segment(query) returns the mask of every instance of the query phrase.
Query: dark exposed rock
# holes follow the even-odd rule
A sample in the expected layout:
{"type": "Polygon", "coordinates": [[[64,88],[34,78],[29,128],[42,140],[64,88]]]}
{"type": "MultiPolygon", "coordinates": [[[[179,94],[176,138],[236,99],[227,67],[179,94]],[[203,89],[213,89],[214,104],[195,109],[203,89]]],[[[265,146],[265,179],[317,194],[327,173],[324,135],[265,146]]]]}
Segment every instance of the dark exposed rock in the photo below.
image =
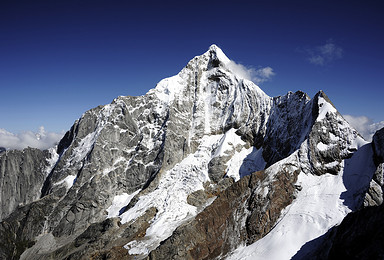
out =
{"type": "Polygon", "coordinates": [[[302,92],[291,93],[291,92],[286,95],[274,98],[274,105],[272,108],[267,125],[267,129],[263,144],[263,155],[264,159],[267,163],[267,167],[280,160],[289,156],[292,152],[296,150],[309,134],[313,122],[311,110],[311,106],[317,106],[315,102],[310,102],[310,98],[302,92]]]}
{"type": "Polygon", "coordinates": [[[226,163],[230,158],[230,156],[221,156],[219,157],[215,157],[209,162],[208,167],[208,173],[211,180],[216,183],[223,179],[223,178],[226,174],[226,170],[227,166],[226,163]]]}
{"type": "Polygon", "coordinates": [[[193,206],[200,208],[206,203],[209,197],[209,194],[204,190],[199,190],[190,194],[187,198],[187,203],[193,206]]]}
{"type": "MultiPolygon", "coordinates": [[[[377,206],[382,204],[383,202],[383,190],[382,185],[379,185],[377,181],[373,178],[370,183],[366,194],[364,200],[364,205],[365,207],[372,206],[377,206]]],[[[377,169],[374,176],[378,175],[379,171],[382,176],[382,171],[383,171],[382,166],[377,169]]]]}
{"type": "MultiPolygon", "coordinates": [[[[247,229],[248,237],[247,244],[250,244],[261,238],[271,230],[280,216],[281,210],[283,209],[291,203],[295,197],[295,190],[296,188],[294,184],[296,182],[299,170],[293,170],[288,166],[280,171],[269,185],[264,188],[268,190],[267,196],[254,192],[252,197],[250,198],[248,208],[252,212],[247,221],[247,229]]],[[[260,172],[251,177],[251,182],[255,182],[258,184],[264,181],[267,176],[265,176],[265,172],[260,172]]]]}
{"type": "Polygon", "coordinates": [[[381,163],[384,163],[384,128],[383,128],[379,130],[374,134],[372,144],[373,144],[374,156],[375,162],[377,165],[381,163]]]}
{"type": "Polygon", "coordinates": [[[383,196],[384,186],[384,128],[379,130],[374,134],[372,143],[373,153],[374,153],[373,158],[376,166],[376,170],[374,174],[372,179],[364,201],[364,206],[377,206],[382,204],[384,200],[383,196]]]}
{"type": "Polygon", "coordinates": [[[47,160],[49,157],[48,151],[42,151],[38,149],[31,148],[27,148],[22,151],[16,150],[11,150],[1,153],[0,154],[0,220],[5,218],[19,206],[29,203],[39,198],[42,185],[46,177],[46,173],[44,173],[44,169],[48,164],[47,160]]]}
{"type": "Polygon", "coordinates": [[[332,247],[329,251],[328,259],[384,259],[384,206],[383,205],[376,207],[370,207],[348,214],[341,224],[334,231],[332,247]]]}

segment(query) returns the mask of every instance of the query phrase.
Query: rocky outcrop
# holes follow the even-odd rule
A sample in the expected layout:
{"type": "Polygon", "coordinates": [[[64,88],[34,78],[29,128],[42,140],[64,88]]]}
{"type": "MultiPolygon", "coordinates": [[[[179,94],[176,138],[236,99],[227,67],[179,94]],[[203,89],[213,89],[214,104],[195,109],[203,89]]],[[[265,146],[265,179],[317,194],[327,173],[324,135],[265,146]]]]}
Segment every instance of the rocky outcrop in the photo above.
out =
{"type": "Polygon", "coordinates": [[[96,223],[91,224],[85,231],[75,238],[69,243],[58,243],[58,239],[48,233],[40,240],[36,246],[25,251],[21,257],[21,259],[35,260],[40,259],[126,259],[131,259],[127,251],[123,246],[132,240],[139,239],[145,235],[145,231],[149,227],[151,219],[156,215],[156,208],[150,208],[145,214],[133,222],[121,224],[118,218],[112,218],[96,223]]]}
{"type": "Polygon", "coordinates": [[[373,144],[375,163],[378,164],[383,163],[384,161],[384,128],[383,128],[379,130],[374,134],[372,144],[373,144]]]}
{"type": "Polygon", "coordinates": [[[383,200],[384,182],[384,128],[380,129],[374,134],[372,143],[373,153],[374,151],[373,159],[376,166],[376,170],[374,174],[364,200],[364,207],[371,206],[377,206],[382,204],[384,199],[383,200]]]}
{"type": "Polygon", "coordinates": [[[314,122],[309,136],[310,160],[312,166],[315,170],[314,174],[321,175],[327,173],[338,174],[342,167],[341,163],[343,159],[350,158],[357,149],[357,147],[354,143],[360,137],[357,131],[350,127],[348,123],[341,116],[324,92],[320,91],[316,95],[313,100],[317,105],[313,107],[312,112],[314,116],[314,122]]]}
{"type": "Polygon", "coordinates": [[[34,245],[36,241],[36,237],[45,232],[47,228],[46,218],[57,204],[58,198],[52,195],[44,197],[43,199],[28,204],[15,210],[14,212],[0,223],[0,259],[18,259],[26,249],[34,245]]]}
{"type": "Polygon", "coordinates": [[[300,91],[294,93],[288,93],[287,95],[274,98],[274,104],[271,110],[268,120],[266,133],[263,142],[263,157],[267,163],[267,167],[280,160],[287,157],[295,151],[308,136],[313,124],[313,119],[318,115],[312,115],[312,107],[318,105],[314,102],[311,102],[309,97],[304,93],[300,91]]]}
{"type": "Polygon", "coordinates": [[[295,196],[295,183],[299,171],[293,165],[285,165],[280,171],[272,173],[268,170],[254,173],[243,178],[229,187],[219,195],[213,203],[196,216],[194,220],[181,226],[166,240],[156,249],[150,253],[148,259],[214,259],[218,257],[222,258],[242,243],[251,244],[268,233],[274,225],[280,216],[282,210],[291,203],[295,196]]]}
{"type": "Polygon", "coordinates": [[[0,220],[4,219],[18,207],[29,203],[40,198],[42,186],[46,177],[45,169],[49,163],[47,160],[50,156],[48,151],[43,151],[31,148],[27,148],[22,151],[14,150],[5,151],[0,154],[0,220]]]}

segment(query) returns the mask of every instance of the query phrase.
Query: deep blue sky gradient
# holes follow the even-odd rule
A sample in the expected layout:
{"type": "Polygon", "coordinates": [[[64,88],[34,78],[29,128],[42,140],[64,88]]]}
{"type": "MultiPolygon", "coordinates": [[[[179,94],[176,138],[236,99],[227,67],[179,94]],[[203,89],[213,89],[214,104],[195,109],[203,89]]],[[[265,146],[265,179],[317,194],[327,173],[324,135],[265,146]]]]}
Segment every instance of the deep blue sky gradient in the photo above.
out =
{"type": "Polygon", "coordinates": [[[378,121],[384,120],[383,88],[384,62],[384,9],[381,1],[180,1],[51,1],[0,1],[0,127],[12,132],[27,130],[37,130],[42,124],[47,131],[59,132],[70,128],[74,121],[90,108],[109,103],[118,95],[143,95],[163,78],[177,74],[190,59],[205,52],[213,42],[217,44],[230,59],[247,66],[256,68],[270,66],[276,74],[270,81],[259,85],[270,96],[284,95],[288,91],[302,90],[312,96],[320,89],[325,91],[342,114],[363,115],[378,121]],[[331,41],[343,50],[342,57],[321,66],[308,63],[308,52],[331,41]]]}

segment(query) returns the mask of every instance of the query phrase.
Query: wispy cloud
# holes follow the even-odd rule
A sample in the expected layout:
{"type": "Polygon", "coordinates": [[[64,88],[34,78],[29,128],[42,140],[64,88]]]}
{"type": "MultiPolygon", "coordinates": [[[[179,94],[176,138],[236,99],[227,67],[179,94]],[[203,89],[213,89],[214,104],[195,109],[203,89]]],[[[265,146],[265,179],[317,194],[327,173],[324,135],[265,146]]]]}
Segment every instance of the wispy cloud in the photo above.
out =
{"type": "Polygon", "coordinates": [[[322,66],[326,65],[332,62],[341,58],[342,58],[343,54],[343,49],[335,44],[332,39],[329,39],[324,45],[318,46],[312,48],[308,48],[300,49],[300,51],[306,54],[307,58],[308,61],[312,64],[322,66]]]}
{"type": "Polygon", "coordinates": [[[259,84],[269,80],[275,75],[275,73],[271,67],[258,67],[260,68],[247,67],[241,64],[237,63],[233,61],[230,61],[227,65],[229,69],[231,69],[235,74],[239,75],[239,76],[252,81],[257,84],[259,84]]]}
{"type": "Polygon", "coordinates": [[[59,142],[59,140],[63,137],[64,133],[46,132],[43,126],[41,126],[38,132],[26,131],[21,133],[15,134],[8,131],[4,129],[0,129],[0,147],[3,147],[7,149],[16,149],[21,150],[27,147],[30,147],[42,149],[46,149],[52,147],[59,142]]]}
{"type": "Polygon", "coordinates": [[[373,136],[376,131],[384,127],[384,121],[376,123],[372,123],[374,122],[369,118],[365,116],[361,116],[343,115],[343,116],[350,124],[353,127],[368,141],[371,141],[373,136]]]}

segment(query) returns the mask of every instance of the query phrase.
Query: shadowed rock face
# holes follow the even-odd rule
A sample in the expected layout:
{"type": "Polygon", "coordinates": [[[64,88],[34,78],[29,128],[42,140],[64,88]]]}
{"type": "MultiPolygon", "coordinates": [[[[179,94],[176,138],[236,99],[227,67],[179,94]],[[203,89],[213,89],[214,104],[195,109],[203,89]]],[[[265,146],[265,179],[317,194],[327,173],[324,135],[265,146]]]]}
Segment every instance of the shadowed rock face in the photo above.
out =
{"type": "Polygon", "coordinates": [[[31,148],[27,148],[22,151],[13,150],[0,152],[0,220],[4,219],[20,205],[24,205],[36,200],[40,197],[40,192],[46,176],[44,169],[48,164],[49,152],[31,148]]]}
{"type": "Polygon", "coordinates": [[[374,154],[375,162],[376,164],[380,164],[384,162],[384,128],[382,128],[375,133],[373,137],[373,142],[372,142],[374,150],[374,154]]]}
{"type": "Polygon", "coordinates": [[[307,138],[313,124],[313,120],[318,116],[311,111],[317,106],[316,102],[310,102],[310,98],[304,93],[299,91],[295,93],[288,93],[287,95],[274,98],[274,105],[271,110],[267,125],[267,128],[263,143],[263,156],[267,163],[267,167],[280,160],[285,158],[298,149],[301,143],[307,138]]]}
{"type": "Polygon", "coordinates": [[[328,259],[384,259],[384,207],[382,205],[377,207],[369,207],[356,212],[350,213],[335,230],[333,235],[333,241],[331,249],[329,251],[328,259]]]}
{"type": "Polygon", "coordinates": [[[370,185],[364,200],[364,206],[377,206],[382,204],[384,199],[383,200],[384,180],[384,128],[380,129],[374,134],[372,143],[373,153],[374,153],[373,158],[376,166],[376,170],[370,183],[370,185]]]}

